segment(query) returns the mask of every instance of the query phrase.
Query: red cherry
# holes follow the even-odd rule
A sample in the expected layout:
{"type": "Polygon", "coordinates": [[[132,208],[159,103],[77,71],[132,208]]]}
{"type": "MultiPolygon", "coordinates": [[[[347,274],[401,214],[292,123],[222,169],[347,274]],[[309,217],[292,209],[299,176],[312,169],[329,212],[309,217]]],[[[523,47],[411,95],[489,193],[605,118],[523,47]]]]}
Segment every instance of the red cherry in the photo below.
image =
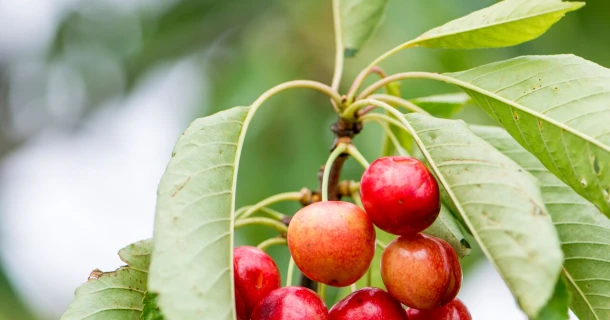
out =
{"type": "Polygon", "coordinates": [[[438,308],[427,310],[420,310],[411,308],[407,310],[407,314],[410,320],[472,320],[472,317],[465,305],[464,306],[463,302],[456,298],[454,300],[443,306],[438,308]]]}
{"type": "Polygon", "coordinates": [[[361,180],[360,191],[361,197],[365,210],[375,225],[383,230],[396,235],[405,235],[418,233],[429,227],[439,215],[440,207],[439,187],[434,177],[422,162],[414,158],[399,156],[381,157],[374,161],[364,173],[361,180]]]}
{"type": "Polygon", "coordinates": [[[430,309],[439,307],[449,302],[455,298],[460,288],[462,279],[462,272],[457,255],[451,246],[443,240],[427,235],[417,234],[410,236],[401,236],[390,243],[383,252],[381,259],[381,276],[388,292],[403,304],[409,307],[419,309],[430,309]]]}
{"type": "Polygon", "coordinates": [[[407,316],[400,303],[384,290],[376,288],[364,288],[350,294],[330,309],[330,320],[408,320],[407,316]]]}
{"type": "Polygon", "coordinates": [[[234,249],[234,279],[236,292],[240,293],[246,308],[246,314],[249,315],[259,302],[272,291],[280,287],[280,273],[275,263],[270,256],[263,251],[257,248],[249,246],[243,246],[234,249]]]}
{"type": "Polygon", "coordinates": [[[301,320],[305,319],[310,320],[329,320],[328,311],[324,303],[317,294],[309,289],[302,287],[284,287],[272,291],[254,310],[250,320],[301,320]]]}
{"type": "Polygon", "coordinates": [[[235,290],[235,300],[236,312],[237,320],[248,320],[247,312],[246,311],[246,307],[242,297],[238,290],[235,290]]]}
{"type": "Polygon", "coordinates": [[[319,282],[338,287],[351,285],[365,274],[374,256],[375,248],[375,229],[368,216],[362,209],[352,203],[337,201],[325,201],[311,204],[299,210],[292,219],[289,225],[287,236],[288,245],[293,258],[299,269],[309,278],[319,282]]]}

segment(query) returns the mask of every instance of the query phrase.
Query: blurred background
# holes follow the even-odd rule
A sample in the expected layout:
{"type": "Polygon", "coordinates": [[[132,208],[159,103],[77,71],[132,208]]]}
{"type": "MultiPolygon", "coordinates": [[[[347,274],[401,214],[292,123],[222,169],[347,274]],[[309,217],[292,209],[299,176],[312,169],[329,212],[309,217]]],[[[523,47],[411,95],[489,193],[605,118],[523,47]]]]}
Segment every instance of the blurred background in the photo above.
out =
{"type": "MultiPolygon", "coordinates": [[[[241,1],[235,0],[27,0],[0,0],[0,320],[58,319],[72,299],[73,293],[94,268],[111,271],[121,265],[116,253],[121,247],[152,235],[156,188],[178,135],[195,118],[238,105],[248,105],[265,90],[289,79],[311,79],[330,83],[334,61],[331,5],[329,0],[296,1],[278,0],[241,1]]],[[[258,114],[248,135],[238,178],[238,206],[253,203],[275,193],[317,187],[316,172],[327,157],[332,138],[328,128],[335,118],[327,98],[313,91],[297,90],[273,98],[258,114]]],[[[461,52],[417,49],[406,51],[382,64],[390,72],[413,70],[446,72],[460,70],[519,55],[573,53],[610,68],[610,1],[590,0],[585,8],[568,16],[538,40],[513,48],[461,52]]],[[[343,91],[362,67],[386,50],[440,24],[494,3],[490,0],[391,0],[385,22],[357,58],[347,60],[343,91]]],[[[475,248],[473,255],[465,260],[465,283],[461,294],[476,319],[524,319],[500,278],[475,248]]],[[[412,97],[458,90],[452,87],[428,81],[403,83],[403,96],[412,97]]],[[[354,140],[368,158],[374,160],[380,149],[381,131],[373,125],[354,140]]],[[[257,243],[274,233],[254,228],[238,233],[237,244],[257,243]]],[[[476,107],[467,107],[455,116],[479,123],[491,123],[476,107]]],[[[358,165],[349,160],[343,176],[355,179],[362,173],[358,165]]],[[[286,270],[286,248],[272,248],[281,270],[286,270]]],[[[276,207],[289,214],[298,209],[294,204],[276,207]]]]}

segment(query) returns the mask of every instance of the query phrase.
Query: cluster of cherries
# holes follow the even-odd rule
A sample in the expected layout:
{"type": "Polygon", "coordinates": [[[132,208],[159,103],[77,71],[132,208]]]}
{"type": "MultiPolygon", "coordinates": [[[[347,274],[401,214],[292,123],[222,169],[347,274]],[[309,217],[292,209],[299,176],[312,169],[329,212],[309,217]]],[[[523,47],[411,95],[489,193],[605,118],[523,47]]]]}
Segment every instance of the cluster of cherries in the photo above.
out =
{"type": "Polygon", "coordinates": [[[398,237],[384,249],[381,259],[381,277],[387,290],[368,287],[353,292],[328,310],[325,304],[315,292],[303,287],[280,287],[280,274],[274,261],[265,252],[253,247],[239,247],[234,250],[234,269],[236,304],[238,320],[294,320],[298,319],[321,320],[382,320],[472,320],[469,311],[456,296],[461,286],[462,272],[456,253],[445,240],[419,233],[431,225],[439,215],[440,208],[439,189],[436,180],[423,163],[413,158],[396,156],[377,159],[365,172],[361,180],[360,193],[365,212],[353,203],[338,201],[323,201],[304,207],[295,214],[288,227],[287,239],[290,252],[296,265],[304,275],[315,281],[332,286],[341,287],[352,285],[367,272],[374,256],[376,245],[375,226],[398,237]]]}

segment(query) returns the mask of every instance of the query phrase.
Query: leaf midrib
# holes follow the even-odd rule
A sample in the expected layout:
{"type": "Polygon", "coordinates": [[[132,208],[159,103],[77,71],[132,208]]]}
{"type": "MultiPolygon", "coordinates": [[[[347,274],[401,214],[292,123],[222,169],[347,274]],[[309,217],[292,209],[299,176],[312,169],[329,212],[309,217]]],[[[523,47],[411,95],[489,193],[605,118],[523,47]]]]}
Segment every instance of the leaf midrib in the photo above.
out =
{"type": "Polygon", "coordinates": [[[540,16],[542,16],[560,11],[567,9],[576,9],[583,6],[583,2],[562,2],[565,7],[561,9],[551,10],[536,14],[530,15],[523,17],[519,18],[515,18],[493,23],[477,27],[473,27],[468,29],[464,29],[459,31],[439,34],[435,36],[426,38],[420,38],[429,32],[435,30],[436,28],[429,31],[416,38],[413,44],[418,44],[427,41],[459,34],[464,33],[495,27],[503,24],[507,24],[540,16]]]}
{"type": "MultiPolygon", "coordinates": [[[[591,143],[605,151],[610,153],[610,146],[605,145],[600,141],[590,136],[576,130],[543,114],[532,109],[482,88],[471,83],[460,80],[449,75],[438,75],[446,80],[446,81],[479,93],[488,97],[492,98],[533,116],[570,133],[578,137],[591,143]]],[[[520,124],[516,126],[520,128],[520,124]]]]}

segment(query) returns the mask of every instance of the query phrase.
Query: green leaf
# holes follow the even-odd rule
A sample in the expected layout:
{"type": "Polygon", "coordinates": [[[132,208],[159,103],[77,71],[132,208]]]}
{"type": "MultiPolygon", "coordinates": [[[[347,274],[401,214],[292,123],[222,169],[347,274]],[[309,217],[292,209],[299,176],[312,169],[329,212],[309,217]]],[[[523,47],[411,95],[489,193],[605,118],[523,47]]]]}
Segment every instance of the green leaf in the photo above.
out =
{"type": "Polygon", "coordinates": [[[164,318],[160,311],[160,309],[157,305],[156,300],[158,295],[147,292],[144,298],[143,303],[143,309],[142,314],[140,320],[163,320],[164,318]]]}
{"type": "Polygon", "coordinates": [[[459,92],[461,93],[442,94],[412,99],[411,101],[434,116],[444,118],[449,118],[462,109],[464,105],[465,105],[472,101],[469,95],[459,92]]]}
{"type": "Polygon", "coordinates": [[[423,47],[434,48],[466,49],[493,48],[512,46],[535,39],[544,33],[568,12],[576,10],[584,6],[585,2],[563,2],[559,0],[506,0],[447,23],[442,26],[429,30],[411,42],[423,47]]]}
{"type": "Polygon", "coordinates": [[[610,131],[610,70],[584,59],[571,55],[560,55],[556,56],[528,56],[486,65],[463,72],[447,74],[451,78],[459,80],[455,83],[459,85],[484,109],[494,118],[523,146],[538,158],[547,168],[581,195],[596,204],[605,215],[610,215],[610,131]]]}
{"type": "Polygon", "coordinates": [[[433,224],[433,225],[426,229],[423,233],[440,238],[448,242],[454,249],[460,258],[470,254],[471,249],[470,245],[464,236],[461,230],[460,223],[456,220],[445,206],[442,206],[439,216],[433,224]]]}
{"type": "Polygon", "coordinates": [[[249,107],[236,107],[194,121],[180,137],[158,188],[154,235],[154,242],[149,281],[149,290],[157,294],[157,303],[166,318],[185,320],[213,320],[235,319],[232,271],[233,219],[237,170],[237,166],[248,123],[249,107]]]}
{"type": "Polygon", "coordinates": [[[554,223],[560,238],[565,257],[563,270],[569,289],[572,294],[571,308],[581,320],[595,320],[610,319],[610,272],[610,220],[600,212],[597,208],[575,192],[546,169],[539,161],[516,142],[505,130],[495,127],[471,126],[472,130],[480,137],[484,139],[531,173],[540,181],[543,198],[554,223]]]}
{"type": "Polygon", "coordinates": [[[387,6],[388,0],[339,0],[340,4],[341,28],[342,28],[343,44],[345,48],[345,56],[350,57],[355,56],[364,44],[371,36],[381,23],[387,6]]]}
{"type": "Polygon", "coordinates": [[[569,316],[568,312],[570,301],[570,294],[568,290],[564,281],[563,277],[560,277],[556,285],[553,295],[547,304],[542,310],[535,320],[568,320],[569,316]]]}
{"type": "Polygon", "coordinates": [[[551,297],[560,272],[563,259],[558,236],[544,205],[537,182],[532,176],[507,157],[470,131],[462,120],[445,120],[419,114],[409,114],[404,116],[414,129],[424,148],[427,161],[446,192],[443,202],[452,203],[463,219],[489,260],[493,263],[515,297],[520,307],[530,317],[536,316],[551,297]]]}
{"type": "Polygon", "coordinates": [[[76,290],[75,297],[68,309],[62,316],[61,320],[79,320],[83,319],[92,320],[96,319],[105,320],[139,320],[143,306],[142,302],[147,289],[148,264],[151,251],[151,240],[144,240],[126,247],[119,252],[121,259],[129,265],[112,272],[102,272],[98,270],[93,271],[88,281],[76,290]]]}

